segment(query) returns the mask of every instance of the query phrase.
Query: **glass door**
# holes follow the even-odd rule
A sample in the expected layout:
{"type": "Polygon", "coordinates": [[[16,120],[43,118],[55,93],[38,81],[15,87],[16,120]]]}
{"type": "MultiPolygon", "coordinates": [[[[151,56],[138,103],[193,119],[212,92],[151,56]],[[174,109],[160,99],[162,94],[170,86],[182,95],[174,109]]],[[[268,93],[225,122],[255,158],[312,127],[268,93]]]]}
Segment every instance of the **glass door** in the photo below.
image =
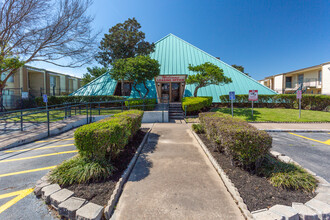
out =
{"type": "Polygon", "coordinates": [[[170,88],[170,83],[162,83],[161,88],[161,98],[162,98],[161,102],[167,103],[169,98],[170,88]]]}
{"type": "Polygon", "coordinates": [[[171,101],[174,102],[179,102],[180,100],[180,83],[172,83],[171,86],[171,101]]]}

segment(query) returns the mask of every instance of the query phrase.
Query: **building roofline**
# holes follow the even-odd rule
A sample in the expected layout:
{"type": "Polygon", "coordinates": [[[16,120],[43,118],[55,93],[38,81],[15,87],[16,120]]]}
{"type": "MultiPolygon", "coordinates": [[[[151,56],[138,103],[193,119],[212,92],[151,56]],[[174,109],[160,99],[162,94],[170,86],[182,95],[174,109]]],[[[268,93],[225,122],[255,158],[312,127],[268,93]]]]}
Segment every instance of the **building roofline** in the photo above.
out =
{"type": "Polygon", "coordinates": [[[65,76],[72,77],[77,79],[81,79],[81,77],[78,77],[73,75],[61,73],[45,69],[41,68],[39,68],[32,66],[28,65],[24,65],[24,67],[29,68],[33,70],[34,69],[37,71],[46,72],[50,73],[57,74],[65,76]]]}
{"type": "Polygon", "coordinates": [[[321,64],[308,67],[302,68],[300,69],[287,72],[273,75],[265,77],[262,79],[261,80],[269,79],[269,78],[277,76],[282,75],[290,74],[302,71],[306,71],[311,69],[315,69],[315,68],[324,66],[325,65],[330,64],[330,60],[329,62],[326,62],[321,64]]]}

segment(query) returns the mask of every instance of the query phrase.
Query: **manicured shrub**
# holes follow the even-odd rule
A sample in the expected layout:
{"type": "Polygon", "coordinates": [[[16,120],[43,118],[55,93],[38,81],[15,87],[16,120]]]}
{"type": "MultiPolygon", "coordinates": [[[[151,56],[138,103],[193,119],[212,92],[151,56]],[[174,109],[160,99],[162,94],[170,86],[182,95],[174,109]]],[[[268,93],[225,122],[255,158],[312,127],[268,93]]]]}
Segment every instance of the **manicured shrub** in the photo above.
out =
{"type": "MultiPolygon", "coordinates": [[[[274,95],[258,95],[258,101],[254,102],[254,107],[261,107],[274,108],[278,107],[287,108],[298,108],[298,101],[296,98],[296,94],[278,94],[274,95]]],[[[328,106],[330,105],[330,96],[326,95],[303,94],[301,103],[302,109],[315,110],[322,111],[326,111],[328,106]]],[[[251,107],[251,101],[248,101],[248,95],[236,95],[236,98],[233,104],[237,107],[251,107]]],[[[222,104],[226,104],[230,107],[229,95],[223,95],[219,97],[222,104]]]]}
{"type": "Polygon", "coordinates": [[[122,113],[116,114],[114,116],[101,120],[97,122],[80,127],[75,131],[74,136],[75,140],[75,144],[78,149],[81,156],[100,161],[105,160],[111,161],[111,159],[115,158],[119,152],[123,149],[128,142],[138,130],[140,128],[143,114],[143,111],[135,110],[130,110],[122,113]]]}
{"type": "Polygon", "coordinates": [[[198,134],[200,134],[204,133],[204,129],[202,125],[200,124],[192,124],[192,128],[194,131],[195,132],[198,134]]]}
{"type": "Polygon", "coordinates": [[[125,106],[130,109],[136,109],[149,111],[147,110],[154,110],[156,106],[157,102],[157,100],[155,99],[127,99],[129,100],[125,101],[125,106]],[[142,106],[145,105],[144,107],[142,106]]]}
{"type": "Polygon", "coordinates": [[[212,103],[213,97],[184,97],[182,101],[182,110],[183,108],[184,112],[186,107],[187,114],[199,113],[202,109],[206,108],[211,107],[212,103]]]}
{"type": "Polygon", "coordinates": [[[210,113],[200,113],[199,118],[207,136],[215,145],[218,150],[225,153],[230,156],[237,165],[251,171],[255,171],[259,167],[265,156],[270,150],[272,143],[272,138],[267,132],[258,130],[253,126],[242,120],[237,118],[232,118],[231,116],[220,113],[210,113]]]}
{"type": "MultiPolygon", "coordinates": [[[[106,102],[120,100],[124,100],[127,98],[119,96],[108,95],[106,96],[49,96],[48,99],[48,106],[55,105],[57,105],[69,103],[77,103],[96,102],[106,102]]],[[[45,106],[45,104],[42,97],[36,97],[35,100],[38,106],[45,106]]],[[[116,103],[113,104],[116,105],[116,103]]],[[[117,104],[120,105],[120,103],[117,104]]]]}

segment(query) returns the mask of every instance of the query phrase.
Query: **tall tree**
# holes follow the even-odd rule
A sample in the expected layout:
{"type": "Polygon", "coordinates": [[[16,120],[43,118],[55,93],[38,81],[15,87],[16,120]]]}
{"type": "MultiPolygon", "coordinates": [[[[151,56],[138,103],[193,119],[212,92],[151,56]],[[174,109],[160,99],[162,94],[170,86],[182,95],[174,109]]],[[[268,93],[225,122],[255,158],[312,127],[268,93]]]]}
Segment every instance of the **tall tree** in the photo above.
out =
{"type": "Polygon", "coordinates": [[[231,64],[231,66],[245,74],[245,75],[250,76],[249,74],[244,72],[244,67],[240,65],[233,64],[232,66],[231,64]]]}
{"type": "Polygon", "coordinates": [[[110,71],[111,77],[116,80],[121,79],[127,80],[133,82],[133,86],[135,90],[140,94],[140,98],[146,98],[149,92],[149,89],[146,84],[146,81],[154,79],[154,77],[158,76],[160,72],[160,65],[156,59],[152,59],[148,56],[140,56],[135,57],[123,59],[118,60],[113,63],[113,67],[110,71]],[[143,97],[141,90],[137,88],[137,84],[143,84],[146,92],[143,97]]]}
{"type": "Polygon", "coordinates": [[[46,0],[2,0],[0,3],[0,86],[1,105],[2,103],[2,92],[8,79],[18,68],[26,63],[37,61],[42,61],[64,67],[79,67],[91,61],[95,55],[96,35],[93,35],[91,25],[93,18],[86,13],[91,4],[91,0],[58,0],[54,1],[46,0]],[[1,77],[4,73],[6,77],[1,77]]]}
{"type": "Polygon", "coordinates": [[[205,87],[213,84],[217,85],[231,83],[232,81],[230,77],[228,77],[224,76],[223,70],[216,65],[215,65],[211,63],[207,62],[201,65],[193,66],[189,64],[188,69],[193,72],[197,73],[193,75],[189,75],[187,79],[187,84],[195,84],[196,86],[194,92],[194,97],[197,97],[197,93],[199,88],[205,87]]]}
{"type": "Polygon", "coordinates": [[[87,67],[87,73],[84,74],[82,80],[82,84],[85,85],[90,82],[107,72],[109,70],[105,67],[99,67],[95,66],[91,68],[89,67],[87,67]]]}
{"type": "MultiPolygon", "coordinates": [[[[147,55],[154,51],[155,46],[154,43],[150,43],[145,40],[145,33],[140,30],[141,26],[135,18],[130,18],[123,23],[119,23],[114,26],[110,28],[109,33],[104,35],[103,39],[101,40],[99,48],[100,50],[97,55],[96,58],[98,62],[106,67],[112,65],[116,60],[123,59],[122,62],[124,62],[125,58],[129,58],[134,57],[138,55],[147,55]]],[[[122,86],[121,85],[123,95],[124,83],[124,78],[122,77],[118,79],[121,80],[122,86]]]]}

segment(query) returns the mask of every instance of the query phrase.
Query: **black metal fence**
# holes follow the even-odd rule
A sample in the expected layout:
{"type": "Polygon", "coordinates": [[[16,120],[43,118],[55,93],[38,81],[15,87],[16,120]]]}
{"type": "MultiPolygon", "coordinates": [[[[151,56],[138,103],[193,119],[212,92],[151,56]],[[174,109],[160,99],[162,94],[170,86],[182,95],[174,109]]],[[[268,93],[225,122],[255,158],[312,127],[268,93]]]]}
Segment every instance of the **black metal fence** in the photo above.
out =
{"type": "Polygon", "coordinates": [[[111,115],[131,109],[150,110],[155,110],[162,111],[162,122],[165,122],[164,113],[169,107],[169,102],[162,102],[155,104],[147,101],[151,99],[132,99],[128,100],[119,100],[104,102],[75,103],[70,103],[59,105],[54,105],[50,106],[16,110],[12,111],[0,112],[0,133],[8,133],[18,131],[23,131],[38,127],[42,125],[47,125],[48,136],[50,133],[50,128],[51,124],[65,121],[74,117],[78,120],[82,119],[84,116],[86,119],[86,123],[92,122],[93,116],[102,115],[111,115]],[[140,104],[130,104],[137,100],[139,100],[140,104]]]}

